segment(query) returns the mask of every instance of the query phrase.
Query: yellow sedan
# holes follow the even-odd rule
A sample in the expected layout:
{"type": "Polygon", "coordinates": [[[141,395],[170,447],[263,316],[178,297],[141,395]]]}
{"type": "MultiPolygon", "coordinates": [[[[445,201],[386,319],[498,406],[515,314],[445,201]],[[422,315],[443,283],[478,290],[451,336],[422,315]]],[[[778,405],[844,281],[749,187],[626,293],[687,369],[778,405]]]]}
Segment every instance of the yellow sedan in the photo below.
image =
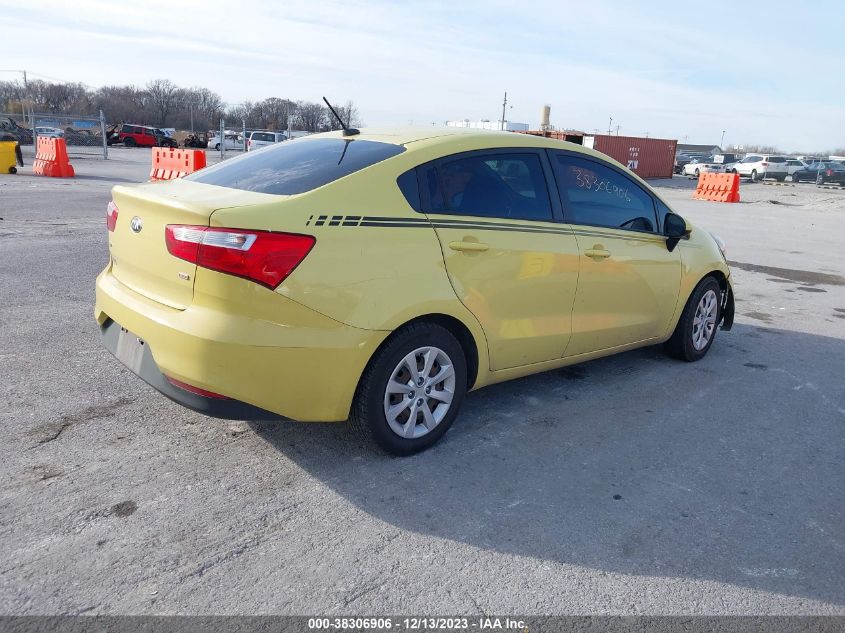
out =
{"type": "Polygon", "coordinates": [[[173,181],[115,187],[107,210],[110,262],[97,279],[95,316],[107,348],[125,365],[169,398],[205,414],[238,419],[287,418],[304,421],[348,421],[388,452],[407,455],[431,446],[452,426],[467,390],[661,342],[672,356],[689,361],[701,360],[713,343],[718,326],[730,330],[735,310],[730,274],[719,239],[683,220],[642,180],[603,154],[571,143],[519,134],[446,129],[333,132],[270,146],[173,181]]]}

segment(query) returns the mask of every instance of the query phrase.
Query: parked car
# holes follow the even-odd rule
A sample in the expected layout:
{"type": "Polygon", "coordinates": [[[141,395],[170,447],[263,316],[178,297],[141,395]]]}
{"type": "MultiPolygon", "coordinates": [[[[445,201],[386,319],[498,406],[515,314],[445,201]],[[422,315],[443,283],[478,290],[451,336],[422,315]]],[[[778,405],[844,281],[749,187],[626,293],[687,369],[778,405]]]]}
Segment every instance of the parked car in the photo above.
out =
{"type": "Polygon", "coordinates": [[[810,164],[792,174],[792,182],[811,181],[820,184],[833,183],[842,185],[845,184],[845,165],[835,162],[830,161],[826,162],[819,162],[810,164]]]}
{"type": "Polygon", "coordinates": [[[64,132],[60,129],[55,127],[47,126],[35,126],[34,129],[36,136],[41,136],[51,138],[61,138],[64,136],[64,132]]]}
{"type": "Polygon", "coordinates": [[[10,116],[0,115],[0,133],[5,133],[12,136],[22,145],[29,145],[33,144],[33,135],[32,130],[21,126],[12,118],[10,116]]]}
{"type": "Polygon", "coordinates": [[[172,181],[115,186],[107,209],[110,261],[97,279],[95,316],[107,348],[127,367],[176,402],[210,415],[247,419],[279,416],[302,421],[347,421],[389,452],[408,455],[433,445],[454,422],[467,390],[661,342],[674,357],[693,362],[706,356],[719,327],[730,329],[735,311],[731,279],[722,241],[680,217],[656,191],[621,164],[594,150],[548,138],[446,128],[389,134],[332,132],[277,144],[172,181]]]}
{"type": "Polygon", "coordinates": [[[706,154],[698,153],[688,153],[684,154],[680,154],[676,155],[674,165],[674,174],[683,174],[683,169],[685,165],[696,159],[702,159],[709,155],[706,154]]]}
{"type": "Polygon", "coordinates": [[[798,171],[803,170],[807,165],[805,162],[797,159],[787,159],[787,168],[788,176],[791,176],[798,171]]]}
{"type": "MultiPolygon", "coordinates": [[[[244,143],[244,139],[242,135],[234,133],[225,133],[223,145],[224,145],[224,150],[243,150],[244,143]]],[[[219,132],[208,140],[208,147],[216,150],[220,150],[221,143],[220,140],[219,132]]]]}
{"type": "Polygon", "coordinates": [[[702,173],[719,173],[724,172],[724,165],[716,161],[714,157],[707,157],[705,158],[697,158],[688,163],[683,167],[682,174],[688,176],[697,178],[702,173]]]}
{"type": "Polygon", "coordinates": [[[175,140],[166,136],[160,129],[149,126],[123,123],[112,128],[108,136],[108,144],[123,143],[125,147],[151,147],[155,146],[164,147],[178,147],[175,140]]]}
{"type": "Polygon", "coordinates": [[[285,132],[252,131],[249,136],[247,143],[247,151],[258,149],[262,147],[285,141],[287,138],[285,132]]]}
{"type": "Polygon", "coordinates": [[[770,155],[750,154],[734,165],[734,169],[740,176],[749,178],[752,182],[768,178],[775,179],[782,182],[786,179],[788,173],[787,169],[786,158],[782,156],[770,155]]]}

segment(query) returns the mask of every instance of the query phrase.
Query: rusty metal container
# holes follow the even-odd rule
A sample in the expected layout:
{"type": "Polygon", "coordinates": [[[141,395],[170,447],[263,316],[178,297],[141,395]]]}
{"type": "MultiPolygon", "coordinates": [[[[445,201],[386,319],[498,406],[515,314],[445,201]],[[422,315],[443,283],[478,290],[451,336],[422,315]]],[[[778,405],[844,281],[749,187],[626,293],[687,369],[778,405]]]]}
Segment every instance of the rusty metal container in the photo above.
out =
{"type": "Polygon", "coordinates": [[[626,166],[642,178],[672,178],[677,140],[650,138],[604,135],[584,135],[583,145],[604,153],[626,166]]]}

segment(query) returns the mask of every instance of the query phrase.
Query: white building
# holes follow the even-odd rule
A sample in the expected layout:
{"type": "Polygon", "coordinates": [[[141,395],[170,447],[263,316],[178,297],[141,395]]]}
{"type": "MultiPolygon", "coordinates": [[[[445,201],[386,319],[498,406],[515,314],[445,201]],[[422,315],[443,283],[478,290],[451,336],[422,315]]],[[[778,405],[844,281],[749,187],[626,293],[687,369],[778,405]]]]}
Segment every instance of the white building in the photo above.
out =
{"type": "Polygon", "coordinates": [[[455,127],[490,130],[502,130],[515,132],[520,131],[525,131],[529,130],[529,124],[525,123],[515,122],[506,120],[503,128],[501,120],[492,121],[488,120],[473,121],[467,119],[455,121],[447,121],[446,125],[450,127],[455,127]]]}

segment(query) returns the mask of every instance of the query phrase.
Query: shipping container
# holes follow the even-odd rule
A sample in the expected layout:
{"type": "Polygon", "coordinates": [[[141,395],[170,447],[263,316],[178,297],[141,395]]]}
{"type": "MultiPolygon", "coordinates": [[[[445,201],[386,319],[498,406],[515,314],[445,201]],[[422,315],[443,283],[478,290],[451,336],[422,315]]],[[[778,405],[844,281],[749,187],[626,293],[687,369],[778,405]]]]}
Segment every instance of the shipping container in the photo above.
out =
{"type": "Polygon", "coordinates": [[[626,166],[643,179],[662,178],[671,178],[673,174],[677,140],[637,137],[591,134],[573,130],[563,131],[528,131],[523,133],[532,135],[563,140],[590,147],[607,155],[626,166]]]}
{"type": "Polygon", "coordinates": [[[592,135],[584,137],[583,145],[592,148],[609,156],[626,166],[643,179],[658,178],[672,178],[677,144],[677,140],[605,135],[592,135]]]}

